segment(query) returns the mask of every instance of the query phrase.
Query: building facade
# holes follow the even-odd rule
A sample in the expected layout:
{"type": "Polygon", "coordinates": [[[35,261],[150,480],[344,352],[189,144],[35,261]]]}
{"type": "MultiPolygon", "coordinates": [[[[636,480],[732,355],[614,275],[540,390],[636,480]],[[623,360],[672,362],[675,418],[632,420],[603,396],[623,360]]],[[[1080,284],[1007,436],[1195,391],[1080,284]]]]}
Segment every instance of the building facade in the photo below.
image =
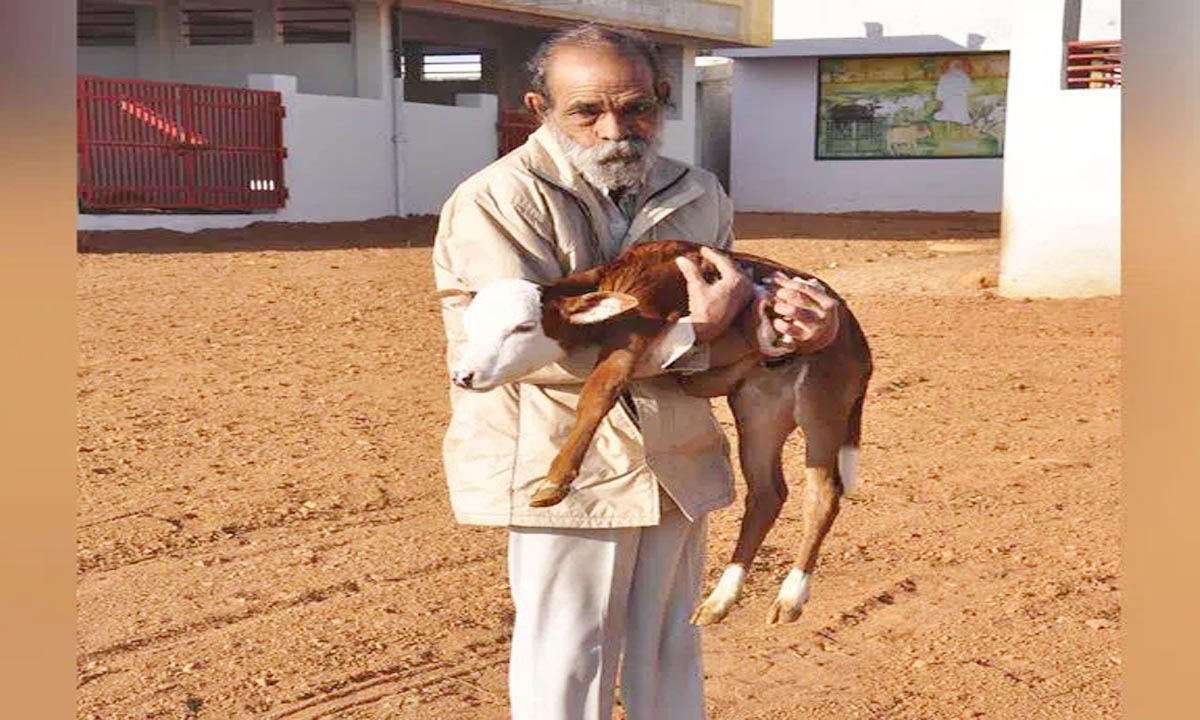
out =
{"type": "MultiPolygon", "coordinates": [[[[998,212],[1002,206],[1006,100],[1003,89],[1006,73],[1002,66],[989,74],[981,68],[1006,62],[1013,45],[1014,2],[999,0],[962,3],[951,0],[848,0],[836,3],[780,3],[776,9],[775,41],[770,48],[747,48],[717,51],[735,60],[731,173],[734,198],[740,210],[791,212],[902,211],[906,210],[998,212]],[[968,81],[977,85],[958,117],[935,109],[942,103],[937,88],[952,85],[956,58],[973,67],[968,81]],[[863,153],[823,153],[822,134],[840,128],[849,133],[874,130],[874,149],[869,136],[863,153]],[[879,76],[876,84],[837,81],[856,71],[879,76]],[[963,147],[970,138],[988,141],[985,147],[963,147]],[[938,138],[942,131],[958,130],[959,138],[938,138]]],[[[1118,0],[1088,0],[1077,36],[1082,39],[1119,38],[1118,0]]]]}
{"type": "MultiPolygon", "coordinates": [[[[252,212],[160,212],[148,198],[159,196],[124,186],[106,196],[126,198],[120,213],[88,207],[81,197],[80,229],[232,227],[264,220],[320,222],[436,212],[456,184],[492,160],[529,129],[520,98],[527,87],[525,65],[541,41],[558,28],[580,21],[597,21],[641,29],[659,44],[675,89],[664,132],[663,153],[690,162],[697,160],[695,57],[698,49],[717,45],[770,42],[771,0],[585,0],[567,5],[545,0],[120,0],[80,0],[77,66],[80,77],[119,78],[148,83],[196,84],[277,92],[282,100],[281,184],[287,187],[280,207],[252,212]]],[[[230,149],[215,147],[216,140],[188,125],[204,126],[198,115],[174,114],[161,100],[118,97],[113,90],[90,94],[89,103],[119,103],[125,114],[107,107],[114,121],[92,122],[81,136],[81,153],[89,153],[89,168],[111,161],[111,154],[85,144],[103,144],[104,122],[129,125],[128,132],[149,144],[124,172],[135,172],[153,156],[165,163],[171,153],[196,155],[193,166],[230,149]],[[194,145],[164,146],[185,135],[201,138],[194,145]]],[[[244,174],[229,182],[275,189],[275,181],[244,174]]],[[[112,182],[110,175],[92,172],[87,183],[112,182]]],[[[172,166],[166,173],[173,178],[185,171],[172,166]]]]}
{"type": "Polygon", "coordinates": [[[735,205],[742,211],[807,212],[892,211],[1002,211],[1001,293],[1012,296],[1080,296],[1118,292],[1120,268],[1120,0],[981,0],[967,4],[953,0],[845,0],[837,3],[779,3],[776,10],[773,46],[717,51],[734,60],[730,183],[735,205]]]}

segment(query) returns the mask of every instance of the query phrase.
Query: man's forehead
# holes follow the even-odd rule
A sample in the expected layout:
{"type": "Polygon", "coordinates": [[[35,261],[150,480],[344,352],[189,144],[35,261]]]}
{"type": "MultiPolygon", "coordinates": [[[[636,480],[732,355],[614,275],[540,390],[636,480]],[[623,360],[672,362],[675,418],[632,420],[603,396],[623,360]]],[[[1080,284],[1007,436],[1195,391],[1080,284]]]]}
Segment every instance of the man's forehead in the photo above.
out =
{"type": "Polygon", "coordinates": [[[555,51],[549,60],[546,72],[547,85],[552,95],[567,94],[604,94],[617,93],[633,95],[653,93],[653,77],[650,67],[644,58],[608,46],[566,46],[555,51]]]}

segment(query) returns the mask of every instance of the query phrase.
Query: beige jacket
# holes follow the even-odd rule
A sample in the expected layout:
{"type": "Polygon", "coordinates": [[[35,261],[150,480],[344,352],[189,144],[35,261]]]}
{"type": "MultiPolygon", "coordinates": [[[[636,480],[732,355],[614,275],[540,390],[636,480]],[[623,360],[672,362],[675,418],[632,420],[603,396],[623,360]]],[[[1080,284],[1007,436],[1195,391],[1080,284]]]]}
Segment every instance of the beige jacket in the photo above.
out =
{"type": "MultiPolygon", "coordinates": [[[[530,508],[527,501],[573,425],[580,384],[597,357],[592,347],[516,383],[479,394],[451,387],[452,416],[442,449],[453,511],[459,523],[486,525],[594,528],[656,525],[660,516],[660,486],[691,519],[732,502],[732,481],[726,438],[710,412],[709,401],[683,395],[670,375],[635,381],[630,386],[635,414],[622,402],[603,421],[566,500],[550,508],[530,508]]],[[[437,288],[476,289],[494,279],[516,276],[544,284],[606,261],[600,248],[613,246],[596,191],[577,174],[548,130],[542,127],[522,146],[463,182],[444,205],[433,250],[437,288]]],[[[631,221],[627,243],[679,238],[727,249],[732,243],[732,206],[713,174],[664,158],[652,168],[638,213],[631,221]]],[[[465,341],[459,312],[445,311],[448,363],[454,363],[465,341]]]]}

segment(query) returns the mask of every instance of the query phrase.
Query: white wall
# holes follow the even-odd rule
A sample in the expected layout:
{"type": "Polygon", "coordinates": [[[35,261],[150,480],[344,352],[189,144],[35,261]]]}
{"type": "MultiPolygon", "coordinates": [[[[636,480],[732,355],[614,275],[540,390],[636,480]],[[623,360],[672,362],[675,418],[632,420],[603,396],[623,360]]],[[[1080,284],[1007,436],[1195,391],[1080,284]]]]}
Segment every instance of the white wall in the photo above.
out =
{"type": "Polygon", "coordinates": [[[402,119],[404,195],[404,214],[437,214],[445,200],[456,186],[472,174],[497,159],[497,96],[483,94],[460,94],[456,106],[404,102],[402,119]]]}
{"type": "Polygon", "coordinates": [[[817,59],[808,57],[736,60],[734,70],[731,169],[732,195],[738,210],[789,212],[901,211],[905,210],[997,212],[1000,208],[1002,159],[947,159],[815,160],[817,97],[817,59]]]}
{"type": "Polygon", "coordinates": [[[77,228],[83,230],[164,228],[189,231],[212,227],[238,227],[259,221],[315,222],[359,220],[398,214],[395,166],[391,143],[392,125],[390,99],[371,99],[303,94],[296,92],[296,77],[275,75],[252,75],[246,84],[255,89],[280,90],[286,112],[283,123],[284,140],[288,153],[284,163],[284,179],[290,193],[284,208],[273,213],[231,214],[79,214],[77,228]]]}
{"type": "Polygon", "coordinates": [[[1121,38],[1121,0],[1081,0],[1081,19],[1079,33],[1079,40],[1111,40],[1121,38]]]}
{"type": "Polygon", "coordinates": [[[291,45],[259,43],[251,46],[208,46],[192,47],[181,44],[176,46],[169,62],[147,67],[142,76],[148,78],[193,83],[232,86],[243,85],[248,74],[286,74],[298,77],[298,90],[309,94],[354,96],[357,92],[353,46],[348,44],[291,45]]]}
{"type": "Polygon", "coordinates": [[[673,69],[672,86],[673,101],[678,111],[678,118],[665,120],[662,132],[662,145],[660,152],[665,156],[691,164],[696,163],[696,87],[695,48],[683,47],[681,54],[681,65],[673,69]]]}
{"type": "Polygon", "coordinates": [[[697,81],[696,86],[696,164],[715,173],[725,188],[729,189],[729,165],[731,140],[730,125],[732,114],[732,91],[733,63],[729,61],[696,68],[697,81]]]}
{"type": "Polygon", "coordinates": [[[284,137],[289,150],[284,172],[292,197],[279,220],[300,220],[312,222],[362,219],[395,214],[393,155],[391,151],[391,109],[387,100],[301,94],[275,84],[284,94],[283,100],[288,109],[284,122],[284,137]]]}
{"type": "Polygon", "coordinates": [[[1062,89],[1060,76],[1062,0],[1017,0],[1015,44],[1011,54],[1006,139],[1006,172],[1002,221],[1000,292],[1010,297],[1040,296],[1063,297],[1119,293],[1120,287],[1120,89],[1062,89]]]}
{"type": "Polygon", "coordinates": [[[136,47],[112,47],[98,46],[94,47],[82,46],[77,48],[77,70],[79,74],[104,76],[109,77],[138,77],[138,51],[136,47]]]}

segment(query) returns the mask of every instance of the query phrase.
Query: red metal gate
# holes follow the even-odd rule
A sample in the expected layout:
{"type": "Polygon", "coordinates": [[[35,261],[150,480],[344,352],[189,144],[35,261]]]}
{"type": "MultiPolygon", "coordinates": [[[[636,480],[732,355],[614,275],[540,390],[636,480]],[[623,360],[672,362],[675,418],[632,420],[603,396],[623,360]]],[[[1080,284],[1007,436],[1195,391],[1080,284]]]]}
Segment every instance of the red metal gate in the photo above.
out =
{"type": "Polygon", "coordinates": [[[502,110],[499,114],[498,130],[499,136],[499,155],[502,156],[523,144],[526,140],[540,125],[538,118],[529,112],[516,110],[502,110]]]}
{"type": "Polygon", "coordinates": [[[132,210],[246,211],[283,208],[287,195],[283,174],[284,149],[282,127],[284,110],[279,92],[80,75],[77,86],[78,130],[78,197],[82,211],[132,210]]]}

